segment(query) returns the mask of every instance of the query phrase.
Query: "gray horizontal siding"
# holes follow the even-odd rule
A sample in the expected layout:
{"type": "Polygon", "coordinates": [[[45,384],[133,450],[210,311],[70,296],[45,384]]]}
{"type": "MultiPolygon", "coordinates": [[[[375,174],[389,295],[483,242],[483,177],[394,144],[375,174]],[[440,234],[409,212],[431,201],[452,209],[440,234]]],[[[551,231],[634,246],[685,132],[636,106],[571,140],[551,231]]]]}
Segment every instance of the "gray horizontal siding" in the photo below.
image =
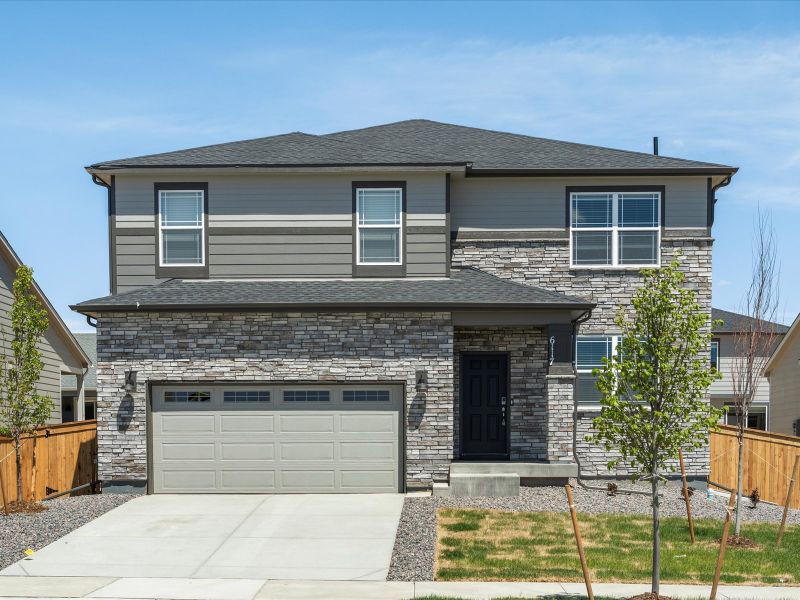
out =
{"type": "MultiPolygon", "coordinates": [[[[55,329],[51,327],[47,331],[43,340],[39,347],[44,365],[37,386],[37,391],[50,397],[54,404],[49,423],[61,423],[61,365],[69,360],[62,360],[59,350],[64,351],[63,344],[59,339],[55,329]]],[[[10,314],[13,298],[11,290],[15,276],[15,270],[0,256],[0,354],[10,354],[11,325],[10,314]]]]}
{"type": "Polygon", "coordinates": [[[352,181],[406,181],[407,197],[406,234],[406,256],[409,268],[416,275],[440,276],[445,273],[448,258],[446,250],[445,178],[443,174],[431,173],[353,175],[345,174],[263,175],[257,174],[167,175],[162,176],[122,175],[116,177],[116,238],[115,243],[117,291],[121,292],[159,282],[155,276],[156,248],[153,182],[209,182],[209,274],[211,278],[308,276],[335,277],[351,275],[353,258],[352,235],[352,181]]]}
{"type": "Polygon", "coordinates": [[[541,178],[537,179],[515,178],[453,178],[451,188],[451,226],[453,230],[543,230],[564,229],[566,222],[566,190],[567,186],[650,185],[666,185],[665,226],[669,228],[705,228],[707,217],[706,177],[630,177],[622,178],[600,177],[595,178],[541,178]]]}

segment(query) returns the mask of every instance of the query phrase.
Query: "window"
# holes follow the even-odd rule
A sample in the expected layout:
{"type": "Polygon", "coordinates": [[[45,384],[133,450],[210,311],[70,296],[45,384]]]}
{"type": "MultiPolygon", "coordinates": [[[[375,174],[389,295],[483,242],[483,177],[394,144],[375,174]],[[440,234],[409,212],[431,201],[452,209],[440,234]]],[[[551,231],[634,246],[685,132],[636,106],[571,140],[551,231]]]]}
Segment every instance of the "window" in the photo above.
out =
{"type": "Polygon", "coordinates": [[[399,188],[358,188],[356,192],[357,254],[357,265],[381,265],[402,264],[402,220],[403,190],[399,188]]]}
{"type": "Polygon", "coordinates": [[[615,352],[620,336],[578,336],[576,343],[576,365],[577,377],[576,394],[578,402],[584,404],[600,404],[601,394],[595,384],[597,379],[592,373],[593,369],[603,367],[603,358],[611,358],[615,352]]]}
{"type": "Polygon", "coordinates": [[[326,390],[301,390],[287,391],[289,390],[283,392],[283,400],[286,402],[326,402],[330,401],[330,392],[326,390]]]}
{"type": "Polygon", "coordinates": [[[718,371],[719,369],[719,341],[715,340],[711,341],[710,354],[710,365],[711,369],[718,371]]]}
{"type": "Polygon", "coordinates": [[[389,402],[391,396],[389,390],[345,390],[343,393],[343,402],[389,402]]]}
{"type": "Polygon", "coordinates": [[[588,267],[640,267],[660,264],[660,228],[661,192],[574,192],[570,194],[571,228],[571,266],[588,267]]]}
{"type": "Polygon", "coordinates": [[[159,232],[160,266],[204,266],[204,190],[159,190],[159,232]]]}
{"type": "MultiPolygon", "coordinates": [[[[749,408],[747,419],[747,428],[751,429],[766,430],[767,418],[767,406],[759,406],[754,404],[749,408]]],[[[736,414],[735,404],[726,403],[727,412],[724,418],[726,425],[735,426],[738,424],[738,418],[736,414]]]]}
{"type": "Polygon", "coordinates": [[[171,402],[184,403],[193,402],[210,402],[211,398],[210,392],[206,391],[164,391],[164,402],[171,402]]]}
{"type": "Polygon", "coordinates": [[[270,392],[267,390],[238,390],[232,391],[226,390],[223,394],[223,402],[228,403],[245,403],[266,402],[270,402],[270,392]]]}

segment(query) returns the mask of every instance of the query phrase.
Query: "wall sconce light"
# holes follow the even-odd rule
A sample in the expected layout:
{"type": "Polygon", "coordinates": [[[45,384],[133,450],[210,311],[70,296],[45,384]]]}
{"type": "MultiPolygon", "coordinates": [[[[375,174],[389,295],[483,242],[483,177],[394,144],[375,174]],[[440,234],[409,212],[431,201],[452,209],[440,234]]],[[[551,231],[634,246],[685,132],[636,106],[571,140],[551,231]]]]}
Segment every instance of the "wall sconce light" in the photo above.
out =
{"type": "Polygon", "coordinates": [[[136,390],[137,378],[137,372],[134,370],[129,370],[125,372],[125,381],[124,388],[126,392],[131,392],[136,390]]]}
{"type": "Polygon", "coordinates": [[[415,387],[417,392],[423,393],[427,391],[428,387],[428,376],[426,371],[422,370],[420,371],[416,371],[416,383],[415,387]]]}

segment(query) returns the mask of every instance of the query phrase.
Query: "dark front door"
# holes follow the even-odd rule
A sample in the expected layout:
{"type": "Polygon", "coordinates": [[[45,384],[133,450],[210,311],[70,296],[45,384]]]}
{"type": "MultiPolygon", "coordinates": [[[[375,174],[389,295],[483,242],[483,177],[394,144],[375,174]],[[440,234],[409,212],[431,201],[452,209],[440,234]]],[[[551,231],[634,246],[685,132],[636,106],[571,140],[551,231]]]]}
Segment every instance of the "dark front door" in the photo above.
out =
{"type": "Polygon", "coordinates": [[[463,458],[482,459],[508,459],[508,359],[506,354],[463,354],[461,358],[461,454],[463,458]]]}

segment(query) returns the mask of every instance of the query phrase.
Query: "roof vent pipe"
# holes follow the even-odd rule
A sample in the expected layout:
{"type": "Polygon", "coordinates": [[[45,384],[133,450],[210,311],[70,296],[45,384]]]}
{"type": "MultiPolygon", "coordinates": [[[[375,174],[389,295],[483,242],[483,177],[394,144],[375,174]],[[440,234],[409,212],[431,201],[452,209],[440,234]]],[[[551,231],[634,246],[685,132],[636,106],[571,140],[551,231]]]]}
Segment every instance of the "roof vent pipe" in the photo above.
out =
{"type": "Polygon", "coordinates": [[[656,135],[653,138],[653,154],[657,156],[659,155],[659,139],[656,135]]]}

